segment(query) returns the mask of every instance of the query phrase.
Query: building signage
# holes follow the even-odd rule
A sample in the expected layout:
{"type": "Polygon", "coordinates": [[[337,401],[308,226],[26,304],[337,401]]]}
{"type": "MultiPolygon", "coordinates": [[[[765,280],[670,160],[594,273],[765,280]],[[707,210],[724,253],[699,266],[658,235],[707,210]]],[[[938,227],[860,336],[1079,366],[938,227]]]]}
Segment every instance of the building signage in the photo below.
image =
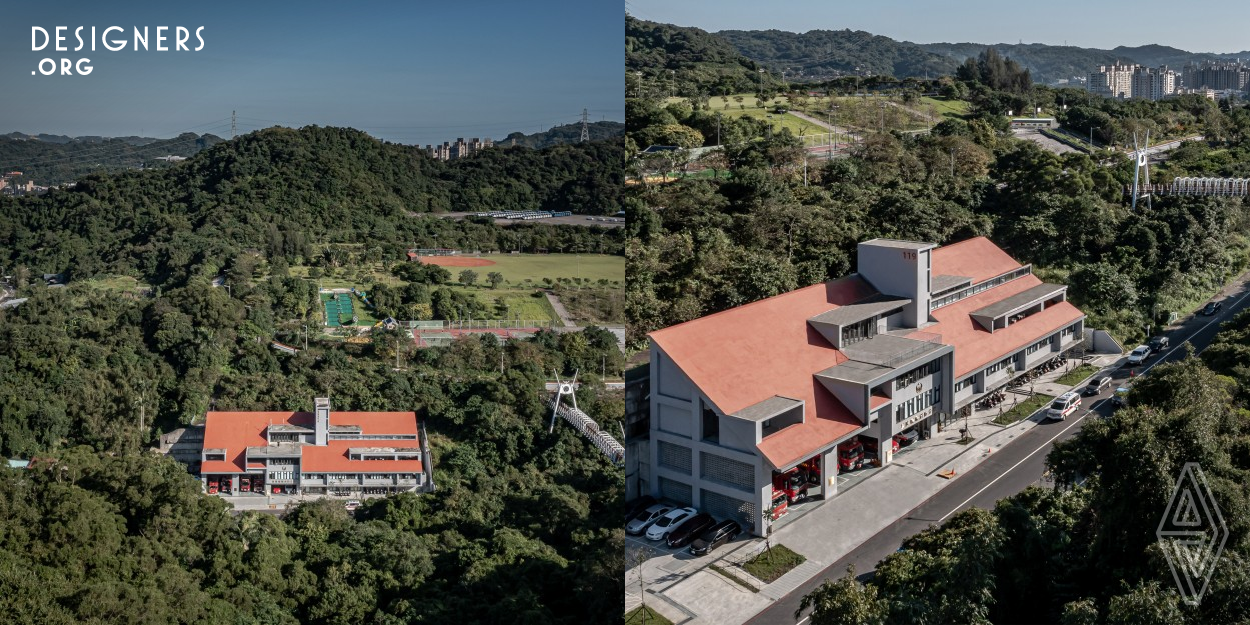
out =
{"type": "Polygon", "coordinates": [[[934,407],[932,406],[918,412],[900,423],[899,427],[900,431],[909,427],[933,414],[934,407]]]}

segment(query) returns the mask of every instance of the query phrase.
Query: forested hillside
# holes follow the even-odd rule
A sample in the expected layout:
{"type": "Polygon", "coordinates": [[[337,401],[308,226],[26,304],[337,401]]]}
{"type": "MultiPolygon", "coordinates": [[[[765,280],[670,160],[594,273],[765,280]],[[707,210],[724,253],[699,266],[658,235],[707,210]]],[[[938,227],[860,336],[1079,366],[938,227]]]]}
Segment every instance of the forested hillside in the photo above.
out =
{"type": "MultiPolygon", "coordinates": [[[[521,132],[513,132],[503,139],[496,141],[496,145],[503,147],[514,145],[538,149],[555,145],[580,142],[581,126],[580,122],[578,123],[555,126],[543,132],[527,135],[521,132]]],[[[591,141],[605,140],[622,135],[624,131],[624,124],[619,122],[611,121],[588,122],[588,133],[591,141]]]]}
{"type": "MultiPolygon", "coordinates": [[[[241,251],[250,248],[294,264],[310,256],[316,243],[361,243],[382,249],[387,258],[402,258],[403,246],[454,246],[483,249],[574,251],[606,231],[597,228],[526,225],[508,229],[432,218],[427,215],[449,210],[564,209],[587,214],[610,214],[620,210],[621,168],[605,166],[619,159],[620,141],[564,145],[538,150],[516,147],[490,150],[445,164],[427,157],[418,148],[384,143],[355,130],[311,127],[298,130],[276,128],[257,132],[218,145],[175,167],[83,178],[75,189],[52,191],[42,197],[0,198],[0,265],[41,273],[67,273],[73,280],[105,273],[132,275],[154,284],[185,281],[192,266],[213,275],[241,251]]],[[[618,235],[604,234],[609,245],[618,235]]]]}
{"type": "Polygon", "coordinates": [[[896,41],[888,37],[848,30],[812,30],[801,34],[777,30],[755,31],[727,30],[713,34],[733,45],[740,53],[775,72],[786,69],[789,80],[820,79],[843,75],[884,75],[898,77],[933,77],[952,74],[955,67],[962,59],[956,60],[928,52],[916,44],[896,41]]]}
{"type": "Polygon", "coordinates": [[[0,263],[22,303],[0,311],[0,454],[38,460],[31,469],[0,471],[0,619],[17,623],[599,623],[619,618],[621,590],[619,510],[622,472],[568,426],[547,434],[546,377],[580,371],[579,405],[610,431],[617,430],[624,406],[592,372],[619,372],[625,365],[614,334],[599,328],[502,341],[492,334],[463,336],[449,346],[416,350],[406,331],[375,328],[363,337],[321,335],[317,282],[291,270],[299,262],[327,271],[355,259],[389,268],[397,283],[360,285],[384,301],[443,318],[471,310],[476,300],[452,289],[447,269],[398,261],[410,245],[482,249],[621,250],[620,229],[532,225],[513,227],[438,218],[431,213],[452,208],[537,207],[574,201],[612,211],[618,205],[620,142],[492,150],[445,165],[411,147],[383,143],[351,129],[265,130],[223,143],[165,170],[89,176],[75,189],[0,201],[0,263]],[[231,516],[220,499],[202,494],[184,467],[149,451],[159,434],[201,419],[207,410],[309,410],[316,396],[329,396],[338,410],[415,411],[429,430],[437,492],[368,501],[354,516],[333,502],[307,504],[281,518],[253,513],[231,516]],[[69,286],[52,289],[37,277],[42,272],[64,272],[69,286]],[[295,356],[271,350],[273,340],[301,347],[295,356]]]}
{"type": "Polygon", "coordinates": [[[816,28],[802,33],[773,30],[728,30],[709,33],[698,29],[627,19],[627,27],[638,32],[628,44],[627,69],[651,76],[660,68],[676,70],[678,82],[694,82],[693,92],[674,91],[668,95],[724,94],[759,90],[757,86],[746,86],[752,77],[740,68],[764,67],[778,79],[784,70],[788,82],[821,81],[841,76],[881,76],[929,78],[953,74],[957,65],[991,47],[1001,55],[1017,61],[1041,83],[1086,76],[1098,65],[1125,62],[1155,66],[1166,64],[1179,71],[1185,64],[1210,59],[1229,59],[1250,57],[1250,52],[1226,53],[1190,52],[1158,45],[1122,46],[1110,50],[1044,43],[913,43],[857,30],[816,28]],[[682,80],[683,69],[687,75],[699,74],[704,77],[727,75],[739,76],[736,92],[719,90],[715,79],[682,80]]]}
{"type": "Polygon", "coordinates": [[[184,133],[175,138],[163,140],[145,140],[136,137],[122,138],[80,138],[61,141],[14,137],[13,134],[0,137],[0,172],[22,171],[23,180],[32,180],[40,186],[54,186],[78,180],[92,173],[109,173],[145,167],[167,167],[169,162],[154,160],[169,155],[187,157],[223,141],[219,137],[209,134],[184,133]]]}
{"type": "Polygon", "coordinates": [[[749,91],[761,84],[755,63],[742,56],[727,41],[696,28],[688,28],[640,20],[626,15],[626,89],[629,95],[641,96],[636,92],[640,85],[654,85],[657,90],[664,89],[666,93],[651,93],[649,97],[696,95],[700,93],[727,94],[749,91]]]}

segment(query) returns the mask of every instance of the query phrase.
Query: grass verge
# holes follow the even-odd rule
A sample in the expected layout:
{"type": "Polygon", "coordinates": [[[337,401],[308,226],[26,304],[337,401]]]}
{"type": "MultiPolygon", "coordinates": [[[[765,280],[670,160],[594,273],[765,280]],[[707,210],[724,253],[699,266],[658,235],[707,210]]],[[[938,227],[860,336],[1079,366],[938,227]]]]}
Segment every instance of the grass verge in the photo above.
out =
{"type": "Polygon", "coordinates": [[[726,569],[717,565],[713,564],[708,566],[710,568],[731,581],[753,592],[758,592],[758,589],[726,569]]]}
{"type": "Polygon", "coordinates": [[[645,623],[653,625],[672,625],[672,622],[648,607],[644,606],[640,606],[625,615],[625,625],[641,625],[645,623]]]}
{"type": "Polygon", "coordinates": [[[1002,425],[1009,425],[1018,421],[1021,419],[1030,415],[1035,411],[1048,403],[1054,397],[1047,395],[1038,393],[1019,403],[1010,410],[994,419],[994,423],[1002,425]]]}
{"type": "Polygon", "coordinates": [[[1065,374],[1056,380],[1057,384],[1068,386],[1075,385],[1091,375],[1099,369],[1089,364],[1084,364],[1065,374]]]}
{"type": "Polygon", "coordinates": [[[806,560],[805,557],[791,550],[783,545],[773,545],[771,549],[766,549],[742,565],[742,568],[765,583],[771,583],[806,560]]]}

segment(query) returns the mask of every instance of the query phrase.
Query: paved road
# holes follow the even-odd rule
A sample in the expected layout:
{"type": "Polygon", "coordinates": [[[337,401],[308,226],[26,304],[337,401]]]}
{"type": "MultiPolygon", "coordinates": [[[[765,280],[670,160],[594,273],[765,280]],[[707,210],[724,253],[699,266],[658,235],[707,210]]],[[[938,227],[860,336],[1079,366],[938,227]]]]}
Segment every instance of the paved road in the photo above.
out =
{"type": "Polygon", "coordinates": [[[1058,154],[1062,154],[1070,152],[1077,152],[1079,151],[1066,144],[1051,138],[1034,129],[1017,129],[1012,131],[1016,138],[1032,141],[1036,143],[1045,150],[1058,154]]]}
{"type": "MultiPolygon", "coordinates": [[[[748,621],[752,624],[791,625],[796,623],[794,616],[802,597],[818,586],[825,578],[840,578],[853,563],[861,580],[869,577],[879,561],[898,549],[904,539],[944,520],[956,512],[973,506],[991,510],[997,500],[1016,494],[1028,486],[1042,481],[1045,457],[1056,441],[1063,441],[1075,435],[1085,420],[1110,413],[1112,408],[1108,399],[1116,384],[1098,397],[1085,398],[1082,405],[1089,410],[1077,418],[1059,422],[1045,422],[1027,432],[901,518],[877,534],[791,593],[748,621]]],[[[1183,344],[1191,343],[1199,354],[1211,342],[1219,328],[1219,324],[1250,304],[1250,294],[1243,275],[1229,293],[1221,313],[1213,317],[1197,317],[1169,335],[1173,341],[1170,351],[1150,359],[1148,366],[1137,374],[1146,374],[1155,364],[1184,358],[1186,351],[1183,344]]],[[[1115,379],[1122,382],[1130,371],[1124,368],[1112,373],[1115,379]]],[[[798,623],[808,621],[805,615],[798,623]]]]}

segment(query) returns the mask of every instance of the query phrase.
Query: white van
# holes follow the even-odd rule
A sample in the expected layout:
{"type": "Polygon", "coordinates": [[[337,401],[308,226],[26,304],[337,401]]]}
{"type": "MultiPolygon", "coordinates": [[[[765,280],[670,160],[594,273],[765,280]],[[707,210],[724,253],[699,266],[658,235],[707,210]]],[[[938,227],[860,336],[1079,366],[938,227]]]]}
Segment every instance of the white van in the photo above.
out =
{"type": "Polygon", "coordinates": [[[1079,394],[1075,392],[1068,392],[1056,398],[1046,412],[1047,418],[1054,420],[1065,420],[1067,416],[1075,412],[1081,404],[1081,398],[1079,394]]]}

